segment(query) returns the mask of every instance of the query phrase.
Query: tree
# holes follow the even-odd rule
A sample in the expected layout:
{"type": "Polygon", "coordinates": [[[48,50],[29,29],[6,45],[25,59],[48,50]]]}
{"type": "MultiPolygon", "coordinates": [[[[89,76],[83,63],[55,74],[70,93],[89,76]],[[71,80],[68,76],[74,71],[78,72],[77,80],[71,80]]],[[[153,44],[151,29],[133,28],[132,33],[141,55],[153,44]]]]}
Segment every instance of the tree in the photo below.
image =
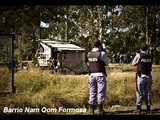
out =
{"type": "Polygon", "coordinates": [[[29,6],[26,5],[22,6],[0,6],[0,18],[1,32],[8,33],[12,33],[16,35],[15,48],[15,53],[19,60],[27,58],[28,57],[33,58],[38,48],[38,43],[37,41],[40,37],[45,38],[50,38],[51,40],[64,41],[76,44],[86,49],[86,53],[92,49],[94,39],[99,39],[103,41],[108,46],[108,50],[111,54],[114,52],[120,53],[122,51],[125,53],[135,53],[143,39],[148,37],[148,41],[151,47],[155,48],[160,45],[159,38],[160,34],[159,30],[160,24],[160,6],[151,6],[139,5],[135,6],[125,5],[112,5],[114,6],[106,5],[92,5],[74,6],[76,5],[64,6],[41,5],[29,6]],[[50,28],[44,29],[40,28],[40,21],[46,22],[50,24],[50,28]]]}

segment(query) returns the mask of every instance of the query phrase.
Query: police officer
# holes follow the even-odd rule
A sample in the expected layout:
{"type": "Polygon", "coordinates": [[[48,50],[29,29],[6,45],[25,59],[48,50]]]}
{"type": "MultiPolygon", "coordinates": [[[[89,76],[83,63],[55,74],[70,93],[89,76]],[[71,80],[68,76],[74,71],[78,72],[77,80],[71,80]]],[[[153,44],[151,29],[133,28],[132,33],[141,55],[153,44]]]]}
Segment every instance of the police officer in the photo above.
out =
{"type": "Polygon", "coordinates": [[[109,63],[109,60],[104,51],[101,50],[101,41],[99,40],[95,40],[94,44],[94,48],[88,53],[87,58],[88,56],[89,68],[89,87],[90,91],[89,96],[89,101],[91,113],[94,114],[94,109],[96,101],[98,104],[98,110],[99,114],[103,114],[106,112],[103,109],[103,105],[105,100],[106,92],[106,72],[105,65],[106,67],[109,63]]]}
{"type": "Polygon", "coordinates": [[[132,65],[137,66],[136,81],[136,96],[137,98],[136,103],[137,107],[136,112],[141,113],[142,98],[144,97],[145,98],[146,108],[147,106],[146,112],[149,113],[150,113],[151,99],[151,93],[152,77],[151,73],[152,69],[152,63],[153,57],[149,54],[147,52],[147,47],[148,47],[146,43],[147,42],[143,42],[140,46],[140,51],[141,52],[137,53],[132,62],[132,65]]]}

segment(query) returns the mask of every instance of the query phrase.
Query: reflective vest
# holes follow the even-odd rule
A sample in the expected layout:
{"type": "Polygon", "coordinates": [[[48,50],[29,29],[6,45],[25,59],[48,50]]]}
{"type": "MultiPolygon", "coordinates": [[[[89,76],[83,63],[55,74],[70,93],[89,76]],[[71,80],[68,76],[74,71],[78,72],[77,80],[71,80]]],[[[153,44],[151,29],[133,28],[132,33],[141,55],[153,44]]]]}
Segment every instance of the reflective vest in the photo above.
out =
{"type": "Polygon", "coordinates": [[[152,68],[153,57],[149,54],[145,53],[140,53],[140,57],[137,67],[137,72],[140,77],[142,73],[143,74],[147,75],[147,76],[151,74],[152,68]]]}
{"type": "Polygon", "coordinates": [[[101,52],[99,51],[93,51],[95,52],[92,51],[88,53],[87,58],[88,56],[89,68],[89,73],[93,73],[102,72],[106,75],[105,63],[102,61],[100,59],[101,52]]]}

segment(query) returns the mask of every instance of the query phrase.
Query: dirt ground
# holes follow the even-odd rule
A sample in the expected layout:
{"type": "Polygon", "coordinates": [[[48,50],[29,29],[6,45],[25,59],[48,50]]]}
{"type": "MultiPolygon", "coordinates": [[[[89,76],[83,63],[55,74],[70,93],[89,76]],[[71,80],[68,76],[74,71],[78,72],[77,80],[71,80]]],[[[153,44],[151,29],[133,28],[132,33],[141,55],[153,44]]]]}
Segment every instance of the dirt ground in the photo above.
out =
{"type": "Polygon", "coordinates": [[[113,108],[112,107],[110,108],[105,109],[106,113],[106,115],[160,115],[160,106],[156,106],[156,105],[151,106],[151,110],[150,114],[147,114],[146,111],[146,106],[144,105],[142,106],[142,110],[141,114],[137,113],[135,113],[136,105],[135,107],[121,106],[113,108]]]}
{"type": "MultiPolygon", "coordinates": [[[[150,114],[146,114],[146,107],[144,104],[142,107],[142,112],[141,114],[137,113],[134,112],[136,108],[136,104],[135,106],[125,106],[117,105],[113,105],[110,107],[104,108],[105,112],[106,111],[105,115],[160,115],[160,105],[155,105],[154,103],[151,107],[151,111],[150,114]]],[[[4,94],[0,94],[0,115],[6,114],[7,113],[3,113],[4,107],[9,107],[9,102],[8,104],[7,96],[4,94]]],[[[89,111],[88,109],[86,113],[77,113],[75,114],[82,115],[91,115],[89,111]]],[[[95,115],[98,115],[98,109],[95,110],[95,115]]],[[[72,115],[72,112],[71,114],[69,113],[66,114],[72,115]]]]}
{"type": "MultiPolygon", "coordinates": [[[[146,107],[144,104],[142,107],[142,113],[140,114],[134,112],[136,107],[137,106],[132,107],[128,106],[112,105],[114,106],[108,108],[104,108],[105,112],[106,111],[105,115],[160,115],[160,105],[152,105],[151,108],[151,112],[150,114],[146,114],[145,110],[146,108],[146,107]]],[[[5,96],[6,95],[0,95],[0,114],[6,114],[4,113],[3,112],[4,107],[7,107],[8,105],[7,100],[5,96]]],[[[79,115],[83,115],[90,114],[89,111],[89,110],[85,113],[79,115]]],[[[96,108],[95,113],[96,116],[98,112],[98,111],[96,108]]]]}

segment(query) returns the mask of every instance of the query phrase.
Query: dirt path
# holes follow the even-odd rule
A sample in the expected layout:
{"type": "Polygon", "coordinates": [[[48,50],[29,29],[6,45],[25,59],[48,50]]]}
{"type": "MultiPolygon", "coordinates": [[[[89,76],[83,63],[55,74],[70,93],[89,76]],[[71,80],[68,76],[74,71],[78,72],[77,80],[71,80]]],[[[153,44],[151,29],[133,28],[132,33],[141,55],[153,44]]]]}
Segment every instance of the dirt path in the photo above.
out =
{"type": "Polygon", "coordinates": [[[134,113],[134,110],[121,111],[121,110],[113,112],[109,112],[105,114],[112,115],[160,115],[160,109],[154,109],[156,110],[151,110],[151,113],[149,114],[146,113],[144,109],[143,112],[141,114],[137,113],[134,113]]]}
{"type": "MultiPolygon", "coordinates": [[[[135,110],[136,106],[132,107],[124,106],[116,106],[118,107],[114,106],[113,107],[105,109],[106,113],[106,115],[140,115],[139,113],[135,113],[135,110]]],[[[142,105],[142,110],[141,115],[156,115],[160,115],[160,105],[153,105],[151,106],[151,110],[150,114],[147,114],[146,111],[146,106],[144,105],[142,105]]]]}
{"type": "MultiPolygon", "coordinates": [[[[134,105],[134,107],[130,107],[126,106],[114,105],[116,106],[113,106],[109,108],[105,108],[104,110],[106,111],[106,115],[139,115],[138,113],[134,113],[135,107],[134,105]]],[[[3,110],[5,106],[8,106],[9,102],[8,104],[6,95],[1,95],[0,93],[0,114],[3,114],[3,110]]],[[[160,105],[153,105],[151,108],[151,113],[149,115],[160,115],[160,105]]],[[[147,115],[149,114],[146,114],[145,110],[145,106],[142,106],[142,114],[140,115],[147,115]]],[[[95,114],[99,113],[97,112],[99,111],[95,110],[95,114]]],[[[83,113],[86,114],[90,114],[88,111],[87,113],[83,113]]]]}

